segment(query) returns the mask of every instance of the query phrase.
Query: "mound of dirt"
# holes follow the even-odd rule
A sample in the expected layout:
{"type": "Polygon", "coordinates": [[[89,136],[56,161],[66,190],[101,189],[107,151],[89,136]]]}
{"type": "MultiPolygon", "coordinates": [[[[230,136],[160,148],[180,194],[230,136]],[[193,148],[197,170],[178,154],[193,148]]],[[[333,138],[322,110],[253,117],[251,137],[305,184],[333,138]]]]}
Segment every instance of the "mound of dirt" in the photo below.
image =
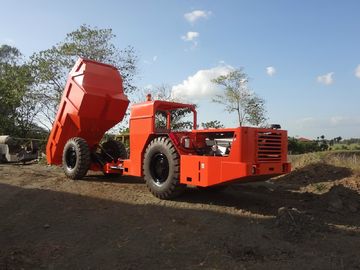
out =
{"type": "Polygon", "coordinates": [[[299,189],[301,187],[316,183],[328,181],[333,181],[345,178],[350,176],[353,174],[349,168],[335,166],[320,162],[318,163],[311,164],[301,168],[297,169],[286,175],[273,180],[274,183],[282,184],[287,185],[291,185],[291,187],[299,189]]]}
{"type": "Polygon", "coordinates": [[[360,194],[360,175],[355,175],[357,174],[353,175],[353,176],[338,180],[334,182],[334,185],[341,185],[356,192],[360,194]]]}
{"type": "Polygon", "coordinates": [[[324,232],[328,231],[328,227],[312,216],[295,208],[280,207],[278,211],[275,221],[275,225],[283,236],[285,240],[294,241],[298,241],[311,236],[315,233],[324,232]]]}
{"type": "Polygon", "coordinates": [[[355,213],[360,210],[360,195],[356,192],[345,187],[341,185],[332,186],[331,189],[320,198],[320,202],[327,206],[327,210],[331,212],[340,214],[355,213]]]}

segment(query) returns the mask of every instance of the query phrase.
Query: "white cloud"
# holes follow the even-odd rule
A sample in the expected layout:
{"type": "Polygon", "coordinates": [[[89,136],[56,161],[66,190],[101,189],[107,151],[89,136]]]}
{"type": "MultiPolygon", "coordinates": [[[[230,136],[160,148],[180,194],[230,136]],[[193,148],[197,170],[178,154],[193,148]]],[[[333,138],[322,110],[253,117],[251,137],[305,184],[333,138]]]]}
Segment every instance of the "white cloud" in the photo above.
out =
{"type": "Polygon", "coordinates": [[[192,44],[193,44],[191,49],[195,49],[197,47],[198,43],[197,39],[199,36],[199,32],[196,32],[190,31],[186,33],[186,35],[181,36],[181,39],[187,42],[192,42],[192,44]]]}
{"type": "Polygon", "coordinates": [[[182,36],[181,39],[185,41],[193,41],[197,38],[199,37],[199,33],[198,32],[194,32],[190,31],[185,34],[187,35],[182,36]]]}
{"type": "Polygon", "coordinates": [[[156,62],[158,58],[158,56],[154,55],[156,56],[153,56],[152,60],[154,61],[152,62],[156,62]]]}
{"type": "Polygon", "coordinates": [[[329,73],[322,75],[318,76],[317,79],[318,82],[323,84],[325,85],[329,85],[333,84],[334,81],[333,76],[334,72],[329,72],[329,73]]]}
{"type": "Polygon", "coordinates": [[[267,67],[266,68],[266,73],[270,76],[271,76],[275,75],[276,71],[275,67],[271,66],[267,67]]]}
{"type": "Polygon", "coordinates": [[[330,124],[334,126],[338,126],[338,125],[347,121],[347,119],[341,116],[334,116],[330,118],[330,124]]]}
{"type": "Polygon", "coordinates": [[[184,18],[189,22],[191,23],[195,23],[198,20],[202,18],[206,19],[207,18],[211,15],[211,11],[199,10],[194,10],[194,11],[187,13],[184,14],[184,18]]]}
{"type": "Polygon", "coordinates": [[[176,85],[172,87],[172,96],[179,98],[199,98],[210,97],[216,93],[219,88],[211,81],[214,79],[222,75],[226,75],[233,70],[234,67],[221,65],[210,69],[202,70],[197,71],[194,75],[190,76],[180,84],[176,85]]]}
{"type": "Polygon", "coordinates": [[[360,79],[360,64],[356,67],[355,72],[355,76],[360,79]]]}

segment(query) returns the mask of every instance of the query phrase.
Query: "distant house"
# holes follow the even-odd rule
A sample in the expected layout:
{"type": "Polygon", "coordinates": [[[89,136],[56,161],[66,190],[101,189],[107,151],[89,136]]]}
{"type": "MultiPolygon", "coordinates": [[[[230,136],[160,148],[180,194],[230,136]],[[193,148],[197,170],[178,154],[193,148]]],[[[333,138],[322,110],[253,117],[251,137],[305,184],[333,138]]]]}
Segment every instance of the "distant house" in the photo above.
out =
{"type": "Polygon", "coordinates": [[[312,142],[313,140],[302,137],[300,137],[296,139],[300,142],[312,142]]]}

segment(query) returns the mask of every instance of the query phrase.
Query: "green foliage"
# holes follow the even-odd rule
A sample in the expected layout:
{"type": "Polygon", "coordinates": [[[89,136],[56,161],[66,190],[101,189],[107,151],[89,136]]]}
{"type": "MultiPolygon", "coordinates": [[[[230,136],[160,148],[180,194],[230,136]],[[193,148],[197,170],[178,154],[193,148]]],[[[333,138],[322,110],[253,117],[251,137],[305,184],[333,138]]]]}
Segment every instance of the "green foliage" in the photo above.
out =
{"type": "Polygon", "coordinates": [[[340,141],[344,144],[349,145],[355,144],[360,145],[360,138],[351,138],[349,139],[345,139],[340,141]]]}
{"type": "Polygon", "coordinates": [[[79,27],[79,29],[67,34],[65,40],[57,45],[60,55],[64,57],[65,63],[70,64],[70,69],[78,57],[90,59],[115,66],[120,70],[122,75],[124,88],[126,93],[131,93],[137,89],[132,83],[134,77],[136,73],[137,56],[135,54],[134,48],[129,46],[121,50],[116,47],[112,41],[116,36],[113,34],[112,29],[100,29],[95,27],[93,28],[84,24],[79,27]]]}
{"type": "Polygon", "coordinates": [[[313,141],[307,142],[309,141],[304,142],[292,137],[289,137],[288,140],[288,149],[289,153],[294,154],[302,154],[312,152],[321,151],[321,148],[317,141],[313,141]]]}
{"type": "Polygon", "coordinates": [[[314,183],[313,185],[316,191],[316,192],[321,193],[325,191],[326,189],[326,185],[323,183],[314,183]]]}
{"type": "Polygon", "coordinates": [[[48,131],[45,129],[37,125],[35,119],[39,112],[38,100],[36,96],[30,88],[22,98],[20,106],[17,109],[17,117],[16,122],[18,129],[19,133],[19,137],[26,138],[32,138],[45,139],[48,135],[48,131]]]}
{"type": "Polygon", "coordinates": [[[238,121],[240,127],[246,122],[252,125],[256,125],[257,126],[264,123],[267,119],[266,117],[265,102],[262,98],[258,97],[255,93],[251,92],[248,86],[249,79],[247,74],[241,69],[237,69],[225,75],[220,76],[212,81],[223,88],[224,92],[215,96],[212,101],[220,104],[224,105],[226,111],[231,113],[236,112],[238,116],[238,121]]]}
{"type": "Polygon", "coordinates": [[[0,46],[0,62],[2,65],[6,64],[12,66],[18,65],[18,64],[21,59],[21,53],[17,48],[9,46],[9,45],[4,44],[0,46]]]}
{"type": "Polygon", "coordinates": [[[333,151],[334,150],[360,150],[360,144],[358,143],[353,143],[349,144],[345,143],[337,143],[339,144],[335,144],[331,147],[333,151]]]}
{"type": "Polygon", "coordinates": [[[245,110],[247,113],[246,117],[246,121],[253,125],[258,126],[265,123],[267,120],[265,108],[265,101],[261,98],[253,94],[249,99],[247,104],[245,110]]]}
{"type": "Polygon", "coordinates": [[[212,120],[214,121],[210,121],[202,123],[201,124],[201,125],[203,129],[216,128],[214,129],[220,128],[224,128],[224,126],[221,122],[217,120],[212,120]]]}
{"type": "Polygon", "coordinates": [[[35,84],[35,91],[39,101],[39,117],[36,118],[43,126],[49,128],[54,120],[59,102],[65,85],[68,72],[73,66],[78,57],[87,58],[116,66],[122,74],[125,93],[130,93],[136,90],[133,81],[136,71],[137,58],[132,47],[128,47],[122,50],[118,49],[113,42],[115,36],[111,29],[103,29],[93,28],[87,25],[81,25],[78,29],[66,35],[65,39],[51,48],[31,55],[31,62],[33,74],[36,79],[35,84]]]}
{"type": "Polygon", "coordinates": [[[2,45],[0,48],[0,124],[0,134],[9,134],[17,136],[25,136],[28,132],[30,128],[29,125],[33,123],[30,118],[24,119],[23,109],[26,103],[26,100],[29,96],[30,88],[33,82],[29,66],[22,63],[21,59],[22,55],[18,49],[7,45],[2,45]]]}
{"type": "Polygon", "coordinates": [[[289,137],[288,142],[288,149],[291,154],[300,154],[312,152],[323,151],[329,151],[327,150],[336,151],[353,151],[360,150],[360,139],[355,138],[343,140],[341,136],[336,137],[332,139],[326,139],[324,135],[320,135],[316,140],[312,141],[299,141],[298,139],[289,137]]]}

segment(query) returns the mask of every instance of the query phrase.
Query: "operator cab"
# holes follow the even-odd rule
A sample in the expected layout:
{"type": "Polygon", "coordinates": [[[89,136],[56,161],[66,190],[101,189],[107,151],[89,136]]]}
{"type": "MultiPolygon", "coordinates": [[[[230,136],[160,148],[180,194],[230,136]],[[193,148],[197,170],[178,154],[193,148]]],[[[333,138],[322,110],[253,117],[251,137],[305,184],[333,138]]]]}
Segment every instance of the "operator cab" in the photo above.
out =
{"type": "Polygon", "coordinates": [[[152,123],[153,127],[153,133],[158,135],[165,134],[171,138],[171,139],[177,147],[181,154],[187,154],[213,156],[229,156],[234,136],[234,132],[233,129],[217,129],[197,130],[197,115],[195,106],[191,104],[178,103],[158,100],[152,101],[150,96],[148,95],[145,103],[135,105],[135,108],[139,106],[143,108],[147,106],[152,109],[153,115],[152,123]]]}

